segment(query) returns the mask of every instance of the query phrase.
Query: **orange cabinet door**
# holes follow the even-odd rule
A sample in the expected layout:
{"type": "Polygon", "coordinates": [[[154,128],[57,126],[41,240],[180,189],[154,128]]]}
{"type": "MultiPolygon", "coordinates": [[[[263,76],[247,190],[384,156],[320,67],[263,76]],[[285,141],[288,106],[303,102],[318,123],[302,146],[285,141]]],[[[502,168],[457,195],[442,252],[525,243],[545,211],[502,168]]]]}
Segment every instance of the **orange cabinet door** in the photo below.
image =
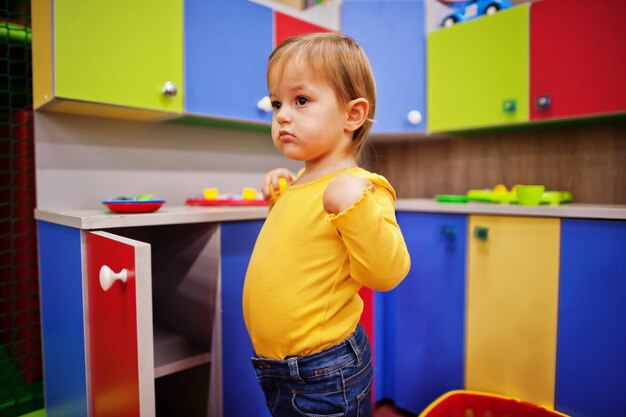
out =
{"type": "Polygon", "coordinates": [[[95,417],[131,417],[155,415],[153,332],[152,325],[150,245],[104,232],[85,232],[88,304],[88,347],[91,378],[91,415],[95,417]]]}

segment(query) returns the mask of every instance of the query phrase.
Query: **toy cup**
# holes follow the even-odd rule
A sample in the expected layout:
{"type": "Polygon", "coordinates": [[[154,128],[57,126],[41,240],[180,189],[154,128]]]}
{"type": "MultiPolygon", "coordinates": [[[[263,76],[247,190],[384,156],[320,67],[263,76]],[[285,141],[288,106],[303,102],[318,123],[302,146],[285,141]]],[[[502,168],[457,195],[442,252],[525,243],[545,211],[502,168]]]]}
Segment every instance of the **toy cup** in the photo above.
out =
{"type": "Polygon", "coordinates": [[[545,187],[542,185],[516,185],[515,190],[516,194],[518,203],[525,206],[536,206],[540,204],[545,187]]]}

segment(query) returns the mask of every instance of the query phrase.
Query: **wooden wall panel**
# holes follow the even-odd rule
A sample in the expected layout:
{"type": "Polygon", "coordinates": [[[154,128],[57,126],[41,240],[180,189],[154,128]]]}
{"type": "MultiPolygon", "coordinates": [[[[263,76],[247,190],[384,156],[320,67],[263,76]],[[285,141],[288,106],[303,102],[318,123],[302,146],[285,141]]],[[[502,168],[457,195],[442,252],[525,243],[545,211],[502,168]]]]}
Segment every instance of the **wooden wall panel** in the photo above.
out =
{"type": "Polygon", "coordinates": [[[490,188],[499,183],[511,187],[516,184],[544,184],[548,190],[564,190],[574,192],[574,202],[596,204],[626,204],[626,119],[595,124],[564,126],[546,126],[494,132],[478,132],[450,137],[416,138],[409,140],[374,139],[365,155],[365,166],[387,177],[396,190],[399,198],[431,198],[436,194],[464,194],[470,189],[490,188]]]}

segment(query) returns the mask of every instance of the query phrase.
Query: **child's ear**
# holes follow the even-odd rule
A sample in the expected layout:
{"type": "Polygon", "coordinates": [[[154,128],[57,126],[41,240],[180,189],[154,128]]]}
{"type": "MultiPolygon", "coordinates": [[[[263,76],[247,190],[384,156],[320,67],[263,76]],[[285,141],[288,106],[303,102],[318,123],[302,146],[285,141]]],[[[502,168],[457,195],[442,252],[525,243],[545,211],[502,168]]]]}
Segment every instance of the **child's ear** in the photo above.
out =
{"type": "Polygon", "coordinates": [[[346,123],[345,127],[347,131],[351,132],[355,131],[363,125],[367,119],[369,111],[369,102],[364,98],[358,98],[350,101],[347,105],[347,116],[346,123]]]}

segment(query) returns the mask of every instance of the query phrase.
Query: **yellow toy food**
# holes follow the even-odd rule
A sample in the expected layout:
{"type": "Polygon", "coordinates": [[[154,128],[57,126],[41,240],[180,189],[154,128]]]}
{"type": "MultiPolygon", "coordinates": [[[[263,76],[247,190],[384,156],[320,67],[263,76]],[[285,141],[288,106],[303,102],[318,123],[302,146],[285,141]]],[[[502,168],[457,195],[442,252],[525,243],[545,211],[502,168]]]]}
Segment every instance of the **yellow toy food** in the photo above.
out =
{"type": "Polygon", "coordinates": [[[242,198],[245,200],[253,200],[256,198],[257,192],[254,188],[244,188],[242,191],[242,198]]]}
{"type": "MultiPolygon", "coordinates": [[[[287,180],[283,177],[279,177],[278,180],[279,191],[279,195],[281,194],[287,189],[288,185],[287,180]]],[[[272,199],[278,198],[275,194],[274,189],[271,185],[270,187],[270,195],[272,199]]]]}
{"type": "Polygon", "coordinates": [[[204,189],[203,194],[205,200],[216,200],[219,195],[218,189],[216,188],[206,188],[208,189],[204,189]]]}

